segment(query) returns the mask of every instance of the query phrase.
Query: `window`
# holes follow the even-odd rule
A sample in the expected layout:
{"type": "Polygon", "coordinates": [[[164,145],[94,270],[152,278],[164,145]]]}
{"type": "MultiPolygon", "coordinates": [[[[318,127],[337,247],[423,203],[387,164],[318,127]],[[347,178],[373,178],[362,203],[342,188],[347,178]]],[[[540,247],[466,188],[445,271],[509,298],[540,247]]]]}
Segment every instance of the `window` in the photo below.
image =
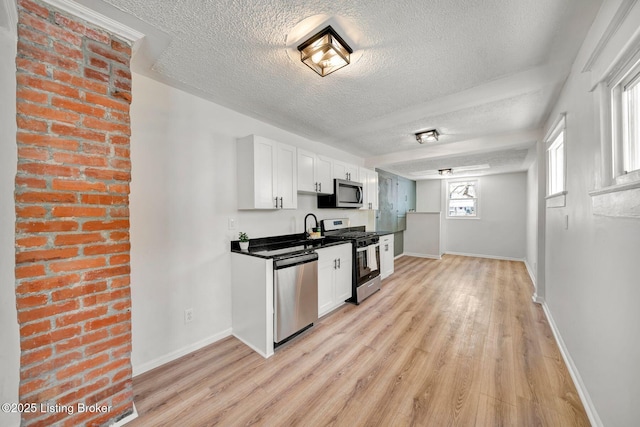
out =
{"type": "Polygon", "coordinates": [[[448,204],[447,215],[448,217],[469,218],[478,218],[478,180],[470,180],[468,181],[464,181],[448,182],[448,204]]]}
{"type": "Polygon", "coordinates": [[[546,207],[564,207],[566,203],[566,149],[565,114],[563,113],[556,120],[544,139],[546,148],[547,166],[547,176],[546,207]]]}
{"type": "Polygon", "coordinates": [[[620,108],[622,112],[620,119],[622,127],[622,134],[620,140],[621,150],[622,174],[626,174],[633,171],[640,169],[640,66],[636,66],[620,84],[617,90],[614,90],[614,94],[620,91],[620,108]]]}
{"type": "Polygon", "coordinates": [[[547,150],[547,196],[552,196],[564,194],[565,188],[565,118],[563,113],[555,123],[551,131],[545,139],[547,150]]]}
{"type": "MultiPolygon", "coordinates": [[[[640,218],[640,205],[637,200],[640,189],[640,39],[637,35],[637,23],[625,26],[620,21],[612,31],[607,30],[585,66],[584,71],[591,71],[591,87],[596,95],[599,111],[599,121],[596,127],[600,141],[599,173],[594,175],[594,189],[588,192],[591,197],[593,214],[615,217],[640,218]]],[[[623,2],[618,12],[623,17],[638,2],[623,2]]],[[[629,14],[624,20],[632,19],[629,14]]]]}

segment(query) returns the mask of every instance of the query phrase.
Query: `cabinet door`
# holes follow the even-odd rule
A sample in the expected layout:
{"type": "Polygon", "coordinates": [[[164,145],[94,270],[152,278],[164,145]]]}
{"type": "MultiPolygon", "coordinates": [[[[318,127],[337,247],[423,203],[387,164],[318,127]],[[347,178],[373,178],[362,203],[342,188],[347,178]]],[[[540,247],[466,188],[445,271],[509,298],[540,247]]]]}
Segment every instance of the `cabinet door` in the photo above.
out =
{"type": "Polygon", "coordinates": [[[378,176],[377,172],[363,168],[359,168],[359,178],[363,185],[363,191],[364,193],[362,210],[378,210],[378,176]]]}
{"type": "Polygon", "coordinates": [[[394,270],[394,239],[393,235],[387,235],[380,238],[380,245],[381,277],[383,279],[393,274],[394,270]]]}
{"type": "Polygon", "coordinates": [[[359,167],[355,165],[350,164],[346,164],[346,172],[348,177],[347,179],[351,181],[357,182],[361,182],[361,180],[359,174],[359,167]]]}
{"type": "Polygon", "coordinates": [[[238,209],[269,209],[286,208],[295,209],[297,205],[297,155],[296,148],[285,144],[281,144],[263,137],[252,135],[237,140],[237,175],[238,209]]]}
{"type": "Polygon", "coordinates": [[[340,267],[336,270],[335,287],[335,291],[336,295],[335,299],[337,306],[352,297],[352,278],[353,272],[352,253],[352,249],[350,246],[340,250],[338,265],[340,267]]]}
{"type": "Polygon", "coordinates": [[[258,209],[271,209],[275,208],[276,175],[274,168],[276,157],[276,142],[260,137],[255,137],[253,142],[254,168],[254,207],[258,209]]]}
{"type": "Polygon", "coordinates": [[[368,179],[369,203],[371,203],[371,209],[375,210],[379,210],[378,195],[379,191],[378,186],[378,173],[374,171],[369,173],[368,179]]]}
{"type": "Polygon", "coordinates": [[[332,310],[335,305],[335,278],[337,263],[337,257],[338,247],[330,247],[317,250],[318,256],[318,314],[321,316],[332,310]]]}
{"type": "Polygon", "coordinates": [[[324,254],[318,249],[319,258],[318,265],[318,313],[320,317],[330,311],[334,305],[335,285],[334,274],[335,276],[334,258],[329,254],[324,254]]]}
{"type": "Polygon", "coordinates": [[[276,167],[277,177],[276,181],[277,187],[276,195],[279,199],[281,208],[290,209],[297,209],[297,174],[296,170],[297,158],[296,148],[288,145],[279,143],[276,147],[277,149],[277,165],[276,167]]]}
{"type": "Polygon", "coordinates": [[[333,178],[337,179],[346,180],[347,178],[347,165],[344,163],[336,161],[334,161],[333,164],[333,178]]]}
{"type": "Polygon", "coordinates": [[[316,170],[317,166],[315,153],[309,152],[305,150],[299,149],[297,151],[297,180],[298,178],[297,188],[298,192],[316,193],[316,170]]]}
{"type": "Polygon", "coordinates": [[[334,178],[353,181],[360,182],[359,177],[359,167],[355,165],[342,162],[338,161],[334,161],[333,168],[333,174],[334,178]]]}
{"type": "Polygon", "coordinates": [[[363,185],[363,206],[359,210],[369,210],[369,199],[368,170],[360,167],[359,174],[360,181],[363,185]]]}
{"type": "Polygon", "coordinates": [[[333,194],[333,162],[331,159],[318,155],[316,159],[315,179],[319,186],[319,192],[323,194],[333,194]]]}

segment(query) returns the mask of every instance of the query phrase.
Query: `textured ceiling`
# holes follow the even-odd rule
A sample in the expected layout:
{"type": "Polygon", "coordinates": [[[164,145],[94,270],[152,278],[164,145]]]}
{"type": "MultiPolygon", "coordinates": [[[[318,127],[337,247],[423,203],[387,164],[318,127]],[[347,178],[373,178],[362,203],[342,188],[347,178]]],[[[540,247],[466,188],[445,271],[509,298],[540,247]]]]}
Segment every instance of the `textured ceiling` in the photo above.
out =
{"type": "MultiPolygon", "coordinates": [[[[430,146],[417,146],[413,133],[435,126],[443,133],[440,144],[452,146],[450,152],[496,150],[494,136],[539,129],[569,71],[572,62],[602,0],[408,0],[397,2],[377,0],[328,1],[304,0],[293,2],[278,0],[232,1],[168,0],[105,0],[109,5],[169,35],[170,41],[154,60],[150,73],[220,104],[314,140],[326,143],[366,158],[370,166],[386,167],[415,158],[415,149],[424,150],[420,157],[429,156],[430,146]],[[352,64],[322,79],[310,70],[291,52],[303,34],[308,35],[329,21],[355,50],[352,64]]],[[[89,5],[102,2],[95,0],[78,1],[89,5]]]]}
{"type": "Polygon", "coordinates": [[[422,179],[439,178],[438,169],[453,169],[453,175],[457,176],[474,175],[481,175],[487,173],[490,169],[492,173],[512,172],[514,165],[525,165],[530,151],[526,149],[511,149],[491,152],[485,152],[467,155],[453,156],[442,158],[425,159],[396,164],[389,167],[390,171],[413,179],[422,179]],[[476,170],[477,165],[482,167],[476,170]]]}

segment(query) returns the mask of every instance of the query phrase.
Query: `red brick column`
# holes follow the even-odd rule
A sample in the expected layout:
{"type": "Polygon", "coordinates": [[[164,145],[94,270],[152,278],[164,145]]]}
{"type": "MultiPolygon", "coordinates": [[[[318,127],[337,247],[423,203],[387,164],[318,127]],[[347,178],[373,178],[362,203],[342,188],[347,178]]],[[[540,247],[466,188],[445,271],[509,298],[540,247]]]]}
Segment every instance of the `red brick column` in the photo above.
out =
{"type": "Polygon", "coordinates": [[[15,191],[16,221],[16,293],[21,342],[20,402],[32,404],[35,411],[22,413],[23,425],[105,425],[132,413],[129,224],[128,198],[130,177],[129,137],[130,133],[129,106],[131,100],[130,47],[107,33],[36,0],[19,0],[17,67],[17,128],[18,162],[15,191]]]}

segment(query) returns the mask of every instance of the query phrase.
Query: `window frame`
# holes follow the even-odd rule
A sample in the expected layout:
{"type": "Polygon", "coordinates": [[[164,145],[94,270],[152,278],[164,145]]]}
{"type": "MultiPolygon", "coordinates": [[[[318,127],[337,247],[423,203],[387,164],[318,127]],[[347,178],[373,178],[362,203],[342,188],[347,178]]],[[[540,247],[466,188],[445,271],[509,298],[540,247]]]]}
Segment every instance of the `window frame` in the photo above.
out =
{"type": "Polygon", "coordinates": [[[546,193],[547,207],[563,207],[566,205],[567,183],[567,143],[566,120],[566,113],[561,113],[550,128],[543,140],[545,145],[546,169],[546,193]],[[557,140],[562,135],[562,141],[557,140]],[[559,180],[561,185],[557,184],[559,180]]]}
{"type": "MultiPolygon", "coordinates": [[[[640,180],[640,137],[632,147],[629,138],[629,120],[627,87],[631,86],[640,91],[640,56],[636,55],[620,72],[617,78],[609,84],[611,100],[612,142],[612,174],[613,184],[622,184],[640,180]],[[631,156],[636,157],[633,167],[629,164],[631,156]]],[[[635,124],[636,128],[640,127],[640,120],[635,124]]]]}
{"type": "MultiPolygon", "coordinates": [[[[480,219],[480,180],[476,178],[470,179],[462,179],[446,180],[446,219],[480,219]],[[473,183],[474,185],[476,196],[471,199],[475,201],[475,215],[450,215],[450,204],[451,198],[450,185],[459,183],[473,183]]],[[[468,199],[453,199],[456,200],[470,200],[468,199]]]]}
{"type": "Polygon", "coordinates": [[[640,171],[624,173],[624,165],[621,142],[622,128],[620,120],[621,106],[616,89],[620,89],[619,84],[633,73],[640,63],[640,37],[634,20],[639,10],[634,1],[626,1],[619,5],[615,16],[595,46],[584,66],[583,72],[590,72],[590,90],[599,109],[599,117],[596,136],[600,142],[599,172],[593,175],[593,190],[588,192],[592,203],[592,214],[620,218],[629,218],[640,219],[640,171]]]}

